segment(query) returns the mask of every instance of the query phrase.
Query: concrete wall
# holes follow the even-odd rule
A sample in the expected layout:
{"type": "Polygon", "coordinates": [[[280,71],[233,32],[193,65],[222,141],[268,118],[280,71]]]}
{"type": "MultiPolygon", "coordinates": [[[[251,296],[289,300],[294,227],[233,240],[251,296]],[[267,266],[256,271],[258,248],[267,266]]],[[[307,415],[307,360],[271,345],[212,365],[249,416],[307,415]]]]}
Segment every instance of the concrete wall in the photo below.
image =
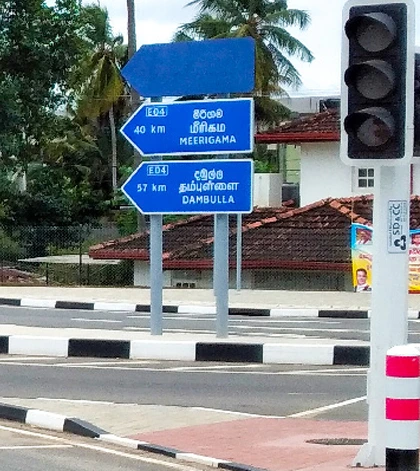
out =
{"type": "MultiPolygon", "coordinates": [[[[241,289],[267,289],[290,290],[323,290],[352,291],[351,273],[343,272],[334,272],[299,270],[284,270],[268,269],[266,270],[242,270],[241,279],[241,289]]],[[[164,275],[163,288],[169,288],[190,289],[194,287],[198,289],[211,289],[213,286],[213,270],[165,270],[164,275]]],[[[134,286],[150,287],[149,278],[149,268],[147,263],[135,261],[134,264],[134,286]]],[[[237,284],[236,269],[231,269],[229,276],[229,285],[230,289],[237,289],[237,284]]]]}
{"type": "MultiPolygon", "coordinates": [[[[150,271],[148,262],[135,260],[134,263],[134,286],[146,287],[150,287],[150,271]]],[[[164,271],[163,276],[163,287],[168,288],[172,287],[171,271],[164,271]]]]}
{"type": "Polygon", "coordinates": [[[255,173],[254,178],[253,205],[261,207],[276,207],[281,206],[282,200],[282,183],[283,181],[282,174],[276,173],[255,173]]]}
{"type": "Polygon", "coordinates": [[[324,143],[302,143],[301,160],[300,201],[300,205],[303,206],[328,197],[345,197],[352,196],[360,193],[354,193],[352,189],[352,174],[354,171],[352,167],[344,165],[339,158],[339,142],[328,142],[324,143]]]}

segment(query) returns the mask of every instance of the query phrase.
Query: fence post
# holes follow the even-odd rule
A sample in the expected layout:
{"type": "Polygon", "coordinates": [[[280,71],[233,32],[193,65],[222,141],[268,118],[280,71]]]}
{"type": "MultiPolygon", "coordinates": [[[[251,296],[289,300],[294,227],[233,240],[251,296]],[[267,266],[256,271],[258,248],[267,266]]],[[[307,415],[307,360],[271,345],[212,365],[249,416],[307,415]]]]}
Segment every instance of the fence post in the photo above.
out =
{"type": "Polygon", "coordinates": [[[391,348],[387,351],[386,362],[386,396],[385,403],[386,425],[386,471],[419,471],[420,421],[420,351],[412,345],[403,345],[391,348]]]}
{"type": "Polygon", "coordinates": [[[79,284],[81,287],[82,283],[82,254],[83,256],[82,247],[83,240],[82,233],[82,224],[79,224],[79,284]]]}

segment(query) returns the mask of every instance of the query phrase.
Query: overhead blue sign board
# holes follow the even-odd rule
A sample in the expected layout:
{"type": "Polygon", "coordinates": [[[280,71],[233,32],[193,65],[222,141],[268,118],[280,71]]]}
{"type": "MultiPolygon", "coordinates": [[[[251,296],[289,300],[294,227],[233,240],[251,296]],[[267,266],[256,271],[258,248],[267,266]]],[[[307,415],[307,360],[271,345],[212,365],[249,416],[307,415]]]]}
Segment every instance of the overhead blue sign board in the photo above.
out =
{"type": "Polygon", "coordinates": [[[217,39],[202,41],[187,41],[171,43],[142,45],[122,70],[122,74],[129,83],[141,96],[148,97],[217,94],[232,93],[243,93],[252,91],[254,87],[255,63],[255,42],[251,37],[241,38],[217,39]]]}
{"type": "Polygon", "coordinates": [[[224,160],[167,161],[153,162],[142,162],[137,169],[122,186],[122,190],[135,207],[145,214],[191,214],[214,213],[248,213],[252,211],[252,197],[253,163],[252,159],[234,160],[236,159],[224,160]]]}
{"type": "Polygon", "coordinates": [[[121,132],[140,153],[145,156],[162,155],[185,155],[251,153],[253,149],[254,136],[253,109],[253,100],[249,98],[236,99],[193,101],[183,101],[168,103],[157,103],[143,104],[139,108],[122,127],[121,132]]]}

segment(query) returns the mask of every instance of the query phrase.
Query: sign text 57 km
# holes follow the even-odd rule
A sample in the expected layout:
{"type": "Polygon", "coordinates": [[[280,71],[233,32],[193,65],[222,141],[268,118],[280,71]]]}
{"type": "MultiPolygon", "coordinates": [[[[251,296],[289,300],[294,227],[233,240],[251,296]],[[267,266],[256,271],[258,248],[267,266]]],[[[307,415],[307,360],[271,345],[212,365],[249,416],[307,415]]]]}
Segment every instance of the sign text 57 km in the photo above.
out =
{"type": "Polygon", "coordinates": [[[231,159],[227,160],[164,161],[156,162],[143,162],[123,185],[122,189],[125,194],[140,211],[145,214],[190,214],[213,213],[248,213],[252,211],[252,197],[253,163],[252,159],[239,160],[231,159]]]}
{"type": "Polygon", "coordinates": [[[141,105],[138,109],[122,127],[121,132],[143,156],[164,155],[230,154],[252,152],[253,148],[254,131],[253,120],[253,100],[249,98],[176,102],[161,104],[154,103],[141,105]]]}

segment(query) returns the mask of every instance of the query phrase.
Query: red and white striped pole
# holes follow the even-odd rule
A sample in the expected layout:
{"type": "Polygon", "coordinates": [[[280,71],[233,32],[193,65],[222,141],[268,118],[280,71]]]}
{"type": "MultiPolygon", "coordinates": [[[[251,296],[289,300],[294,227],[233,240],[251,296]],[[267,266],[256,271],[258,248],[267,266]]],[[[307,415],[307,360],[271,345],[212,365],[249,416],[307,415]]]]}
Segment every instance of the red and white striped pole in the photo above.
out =
{"type": "Polygon", "coordinates": [[[386,364],[386,401],[385,405],[386,417],[386,471],[419,471],[420,422],[420,351],[412,345],[403,345],[391,348],[387,351],[386,364]]]}

